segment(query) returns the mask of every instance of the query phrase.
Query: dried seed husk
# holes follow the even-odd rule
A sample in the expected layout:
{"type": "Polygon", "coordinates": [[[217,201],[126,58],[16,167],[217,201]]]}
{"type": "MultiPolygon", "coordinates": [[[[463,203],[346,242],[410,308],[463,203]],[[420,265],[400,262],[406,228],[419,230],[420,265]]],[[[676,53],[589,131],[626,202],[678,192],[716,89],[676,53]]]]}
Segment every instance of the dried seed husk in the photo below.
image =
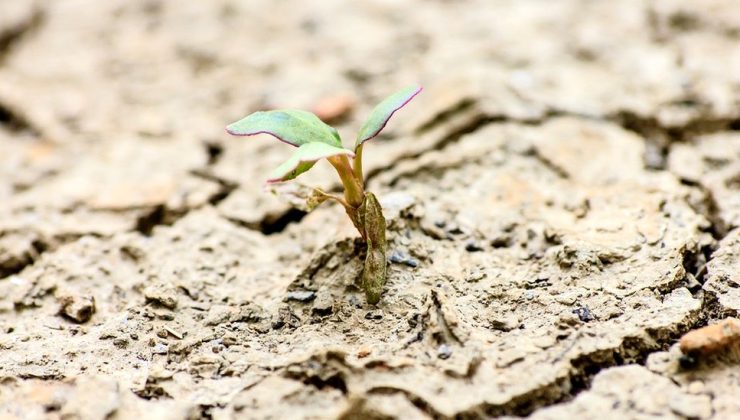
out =
{"type": "Polygon", "coordinates": [[[362,219],[362,224],[364,228],[367,245],[367,252],[362,279],[362,286],[365,291],[368,302],[372,304],[379,302],[383,287],[386,281],[386,224],[380,204],[374,194],[366,191],[365,199],[359,209],[360,216],[362,219]]]}

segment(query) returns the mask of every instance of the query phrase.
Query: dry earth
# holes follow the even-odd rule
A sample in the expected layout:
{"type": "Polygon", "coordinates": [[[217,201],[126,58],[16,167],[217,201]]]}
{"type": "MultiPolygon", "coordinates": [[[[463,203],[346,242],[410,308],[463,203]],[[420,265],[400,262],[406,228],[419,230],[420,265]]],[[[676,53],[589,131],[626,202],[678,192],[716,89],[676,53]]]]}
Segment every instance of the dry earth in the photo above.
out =
{"type": "MultiPolygon", "coordinates": [[[[534,418],[737,418],[740,414],[740,360],[732,349],[705,360],[681,355],[676,342],[684,332],[740,314],[740,12],[736,0],[687,1],[247,1],[5,0],[0,7],[0,417],[13,419],[242,418],[475,418],[528,415],[534,418]],[[358,285],[362,248],[341,209],[327,204],[307,215],[262,188],[267,171],[287,156],[289,148],[267,138],[229,139],[222,127],[252,111],[272,107],[308,108],[335,115],[346,141],[375,101],[397,88],[419,81],[427,88],[366,151],[369,186],[381,198],[389,224],[389,280],[379,306],[368,306],[358,285]]],[[[301,180],[336,189],[328,167],[301,180]]]]}

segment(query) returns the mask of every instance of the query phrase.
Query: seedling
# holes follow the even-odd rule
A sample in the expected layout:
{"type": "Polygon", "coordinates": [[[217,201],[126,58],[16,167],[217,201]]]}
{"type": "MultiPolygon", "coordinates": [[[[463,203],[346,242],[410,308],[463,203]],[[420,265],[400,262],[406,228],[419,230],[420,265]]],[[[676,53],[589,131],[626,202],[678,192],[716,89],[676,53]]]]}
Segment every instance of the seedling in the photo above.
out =
{"type": "Polygon", "coordinates": [[[386,280],[386,252],[385,221],[380,204],[373,193],[365,190],[362,162],[363,144],[380,133],[394,113],[413,99],[423,88],[412,85],[386,98],[375,107],[359,132],[353,148],[345,148],[336,129],[324,123],[315,115],[309,112],[291,109],[256,112],[228,126],[226,132],[238,136],[250,136],[260,134],[268,134],[297,148],[294,154],[271,173],[267,182],[274,183],[289,181],[310,170],[317,161],[325,158],[336,170],[344,188],[343,198],[314,187],[306,205],[311,209],[327,200],[333,200],[341,204],[354,225],[367,245],[367,251],[362,278],[362,285],[369,303],[377,303],[386,280]]]}

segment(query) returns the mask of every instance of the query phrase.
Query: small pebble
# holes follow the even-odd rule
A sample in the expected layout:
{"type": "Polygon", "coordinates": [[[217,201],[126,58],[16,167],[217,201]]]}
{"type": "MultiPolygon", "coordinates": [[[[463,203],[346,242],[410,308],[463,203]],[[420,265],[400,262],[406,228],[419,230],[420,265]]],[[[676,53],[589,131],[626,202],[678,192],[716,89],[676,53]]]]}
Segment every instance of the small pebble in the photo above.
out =
{"type": "Polygon", "coordinates": [[[712,407],[710,397],[707,395],[685,395],[680,394],[672,396],[668,400],[668,404],[673,413],[677,414],[685,418],[700,419],[704,419],[709,418],[712,414],[712,407]]]}
{"type": "Polygon", "coordinates": [[[706,356],[717,353],[721,353],[734,347],[740,347],[740,319],[732,318],[727,318],[718,323],[693,330],[685,334],[680,340],[680,350],[686,355],[695,356],[699,355],[706,356]]]}
{"type": "Polygon", "coordinates": [[[357,357],[360,358],[364,358],[370,355],[371,354],[371,350],[367,348],[361,348],[357,353],[357,357]]]}
{"type": "Polygon", "coordinates": [[[356,296],[352,295],[348,297],[348,303],[356,308],[361,308],[362,306],[362,302],[356,296]]]}
{"type": "Polygon", "coordinates": [[[121,337],[119,338],[115,338],[113,341],[113,345],[117,347],[122,349],[127,347],[128,343],[128,340],[125,338],[121,337]]]}
{"type": "Polygon", "coordinates": [[[232,309],[224,305],[214,305],[210,310],[208,314],[205,319],[205,325],[209,326],[213,326],[229,321],[232,311],[232,309]]]}
{"type": "Polygon", "coordinates": [[[334,302],[333,297],[328,293],[319,293],[313,304],[312,311],[315,315],[324,316],[329,315],[333,312],[333,308],[334,302]]]}
{"type": "Polygon", "coordinates": [[[448,227],[447,232],[448,233],[452,235],[459,235],[465,233],[459,226],[455,225],[448,227]]]}
{"type": "Polygon", "coordinates": [[[414,268],[418,267],[418,261],[412,258],[404,253],[400,251],[395,250],[391,252],[389,259],[391,263],[400,264],[404,264],[410,267],[414,268]]]}
{"type": "Polygon", "coordinates": [[[575,310],[570,313],[563,313],[557,318],[556,324],[559,328],[563,328],[563,329],[571,327],[579,324],[580,318],[575,314],[575,310]]]}
{"type": "Polygon", "coordinates": [[[646,142],[646,146],[645,151],[643,157],[645,165],[648,169],[660,170],[665,169],[666,165],[666,160],[664,151],[662,146],[657,144],[654,142],[646,142]]]}
{"type": "Polygon", "coordinates": [[[452,350],[448,345],[444,344],[442,344],[437,348],[438,358],[439,358],[444,360],[449,358],[452,354],[452,350]]]}
{"type": "Polygon", "coordinates": [[[563,305],[567,305],[568,306],[572,305],[576,302],[577,298],[578,297],[572,294],[560,294],[555,296],[555,301],[563,305]]]}
{"type": "Polygon", "coordinates": [[[301,325],[301,321],[299,317],[295,314],[294,314],[289,306],[281,306],[273,317],[271,325],[273,329],[279,329],[287,326],[292,328],[296,328],[301,325]]]}
{"type": "Polygon", "coordinates": [[[497,248],[502,248],[510,246],[511,242],[511,238],[510,235],[506,234],[505,235],[501,235],[496,237],[492,239],[490,243],[492,247],[497,248]]]}
{"type": "Polygon", "coordinates": [[[86,322],[91,318],[95,311],[95,301],[93,296],[64,295],[58,299],[61,306],[59,312],[62,315],[75,322],[80,323],[86,322]]]}
{"type": "Polygon", "coordinates": [[[479,252],[484,250],[484,249],[480,244],[475,241],[470,241],[465,245],[465,250],[468,252],[479,252]]]}
{"type": "Polygon", "coordinates": [[[153,353],[158,354],[167,354],[168,352],[168,346],[164,344],[160,343],[158,344],[156,344],[153,349],[153,353]]]}
{"type": "Polygon", "coordinates": [[[693,381],[688,385],[688,389],[687,390],[690,394],[694,394],[695,395],[703,393],[705,389],[705,384],[701,381],[693,381]]]}
{"type": "Polygon", "coordinates": [[[588,308],[584,306],[585,307],[580,307],[573,310],[572,313],[576,314],[580,320],[580,321],[585,322],[589,322],[594,320],[595,318],[594,317],[588,308]]]}
{"type": "Polygon", "coordinates": [[[379,310],[370,310],[372,311],[368,311],[365,315],[365,319],[369,319],[379,320],[383,318],[383,313],[379,310]]]}
{"type": "Polygon", "coordinates": [[[529,280],[525,286],[527,288],[547,287],[552,285],[553,284],[549,281],[549,277],[540,277],[529,280]]]}
{"type": "Polygon", "coordinates": [[[154,284],[145,288],[144,295],[147,302],[154,303],[169,309],[174,309],[178,303],[176,290],[171,286],[160,284],[154,284]]]}
{"type": "Polygon", "coordinates": [[[493,329],[506,332],[518,328],[520,324],[520,320],[516,316],[512,315],[513,316],[507,316],[495,317],[490,320],[490,325],[493,329]]]}
{"type": "Polygon", "coordinates": [[[484,271],[479,267],[474,267],[466,278],[467,283],[468,282],[477,282],[486,277],[487,275],[485,271],[484,271]]]}
{"type": "Polygon", "coordinates": [[[316,297],[316,293],[312,291],[300,290],[295,290],[297,291],[292,291],[287,294],[286,300],[290,301],[307,302],[314,300],[316,297]]]}
{"type": "Polygon", "coordinates": [[[161,320],[170,321],[174,320],[174,315],[170,313],[164,312],[157,312],[156,314],[157,318],[161,320]]]}
{"type": "Polygon", "coordinates": [[[550,335],[543,336],[532,338],[532,344],[542,349],[546,349],[551,347],[555,345],[558,341],[557,337],[550,335]]]}

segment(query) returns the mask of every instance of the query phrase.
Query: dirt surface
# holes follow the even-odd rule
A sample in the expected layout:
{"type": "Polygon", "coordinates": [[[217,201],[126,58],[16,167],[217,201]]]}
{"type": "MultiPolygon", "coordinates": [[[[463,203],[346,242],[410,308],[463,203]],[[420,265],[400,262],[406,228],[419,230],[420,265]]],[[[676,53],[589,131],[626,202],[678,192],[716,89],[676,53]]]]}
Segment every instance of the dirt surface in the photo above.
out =
{"type": "MultiPolygon", "coordinates": [[[[688,331],[740,315],[740,9],[734,1],[370,1],[366,2],[49,0],[0,2],[0,337],[0,417],[107,419],[148,418],[483,418],[493,416],[548,418],[736,418],[740,413],[740,351],[731,344],[702,357],[681,354],[677,340],[688,331]],[[426,89],[365,151],[368,186],[381,200],[388,223],[389,279],[379,306],[368,305],[359,286],[363,247],[340,207],[326,204],[307,215],[262,187],[269,170],[286,158],[290,148],[267,138],[229,139],[222,127],[254,110],[275,107],[305,108],[337,121],[347,145],[373,103],[397,88],[420,81],[426,89]]],[[[329,189],[338,187],[328,164],[300,179],[329,189]]]]}

